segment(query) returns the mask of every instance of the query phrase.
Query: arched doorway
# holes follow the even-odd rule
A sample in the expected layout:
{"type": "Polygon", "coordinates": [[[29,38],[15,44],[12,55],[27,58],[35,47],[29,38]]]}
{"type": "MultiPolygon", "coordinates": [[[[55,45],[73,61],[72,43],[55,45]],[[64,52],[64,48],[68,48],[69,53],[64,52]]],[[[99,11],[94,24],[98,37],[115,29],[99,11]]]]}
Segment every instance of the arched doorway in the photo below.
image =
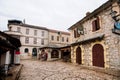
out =
{"type": "Polygon", "coordinates": [[[104,67],[104,50],[102,45],[100,44],[95,44],[93,47],[92,52],[93,66],[104,67]]]}
{"type": "Polygon", "coordinates": [[[27,48],[25,48],[24,52],[27,53],[29,52],[29,49],[27,48]]]}
{"type": "Polygon", "coordinates": [[[81,64],[82,62],[81,49],[79,46],[76,50],[76,63],[81,64]]]}
{"type": "Polygon", "coordinates": [[[32,54],[33,56],[37,56],[37,49],[35,48],[32,49],[32,54]]]}
{"type": "Polygon", "coordinates": [[[57,50],[53,50],[51,53],[51,58],[59,58],[59,52],[57,50]]]}
{"type": "Polygon", "coordinates": [[[65,49],[67,50],[61,50],[61,59],[64,59],[62,60],[66,62],[69,61],[70,63],[71,59],[70,49],[65,49]]]}

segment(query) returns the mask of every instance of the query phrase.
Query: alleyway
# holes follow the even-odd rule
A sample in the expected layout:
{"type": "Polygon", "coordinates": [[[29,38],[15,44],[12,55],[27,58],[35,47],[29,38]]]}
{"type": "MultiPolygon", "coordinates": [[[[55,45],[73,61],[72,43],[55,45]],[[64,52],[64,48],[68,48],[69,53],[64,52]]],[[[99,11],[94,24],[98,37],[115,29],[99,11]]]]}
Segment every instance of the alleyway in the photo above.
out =
{"type": "Polygon", "coordinates": [[[88,69],[82,69],[80,66],[76,66],[69,63],[59,62],[61,61],[48,62],[44,62],[32,60],[23,60],[25,61],[20,62],[24,65],[21,72],[21,76],[20,76],[19,80],[113,80],[111,76],[104,74],[98,73],[94,71],[86,70],[88,69]]]}

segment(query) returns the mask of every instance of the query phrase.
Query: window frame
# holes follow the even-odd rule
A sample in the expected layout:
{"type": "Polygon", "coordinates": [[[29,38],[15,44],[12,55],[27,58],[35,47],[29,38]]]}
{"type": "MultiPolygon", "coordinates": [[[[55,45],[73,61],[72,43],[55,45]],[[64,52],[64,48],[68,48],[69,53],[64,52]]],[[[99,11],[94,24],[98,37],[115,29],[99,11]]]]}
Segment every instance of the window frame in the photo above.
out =
{"type": "Polygon", "coordinates": [[[28,36],[29,32],[29,29],[26,29],[26,33],[28,36]]]}
{"type": "Polygon", "coordinates": [[[92,32],[94,32],[100,30],[100,21],[98,15],[92,22],[92,32]]]}
{"type": "Polygon", "coordinates": [[[17,32],[21,32],[21,28],[19,27],[17,27],[17,32]]]}
{"type": "Polygon", "coordinates": [[[58,37],[57,35],[57,41],[61,40],[60,39],[59,35],[58,37]]]}
{"type": "Polygon", "coordinates": [[[44,37],[45,33],[43,30],[41,36],[44,37]]]}
{"type": "Polygon", "coordinates": [[[54,41],[54,37],[55,36],[51,35],[51,40],[54,41]]]}
{"type": "Polygon", "coordinates": [[[29,42],[29,37],[25,37],[25,43],[28,44],[29,42]]]}
{"type": "Polygon", "coordinates": [[[45,43],[44,39],[41,39],[41,45],[44,45],[44,41],[45,43]]]}
{"type": "Polygon", "coordinates": [[[37,44],[37,38],[34,38],[33,43],[36,44],[37,44]]]}
{"type": "Polygon", "coordinates": [[[34,30],[34,35],[37,36],[37,30],[34,30]]]}
{"type": "Polygon", "coordinates": [[[62,42],[64,42],[64,37],[62,37],[62,42]]]}
{"type": "Polygon", "coordinates": [[[66,41],[67,42],[69,42],[69,38],[67,36],[66,41]]]}

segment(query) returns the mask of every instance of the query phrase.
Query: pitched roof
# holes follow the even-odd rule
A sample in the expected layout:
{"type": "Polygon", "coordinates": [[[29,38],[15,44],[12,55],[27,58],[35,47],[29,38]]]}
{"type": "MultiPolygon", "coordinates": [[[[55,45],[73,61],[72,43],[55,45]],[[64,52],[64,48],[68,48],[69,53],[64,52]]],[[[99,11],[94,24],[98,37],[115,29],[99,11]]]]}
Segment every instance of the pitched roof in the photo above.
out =
{"type": "MultiPolygon", "coordinates": [[[[11,47],[12,48],[17,48],[21,46],[21,44],[20,40],[9,35],[5,33],[0,31],[0,34],[6,38],[8,39],[5,41],[5,40],[0,39],[2,40],[1,41],[5,42],[5,44],[6,44],[10,47],[9,48],[11,47]],[[11,43],[6,42],[6,41],[9,41],[11,43]]],[[[6,47],[7,47],[8,46],[6,46],[6,47]]],[[[4,45],[4,46],[5,46],[5,45],[4,45]]]]}
{"type": "Polygon", "coordinates": [[[47,30],[49,30],[45,27],[38,26],[26,24],[21,22],[22,21],[16,20],[8,20],[8,26],[11,25],[16,25],[24,27],[34,28],[38,29],[47,30]]]}
{"type": "Polygon", "coordinates": [[[49,32],[56,33],[60,32],[61,33],[66,35],[70,35],[70,33],[68,32],[57,30],[49,29],[49,32]]]}
{"type": "Polygon", "coordinates": [[[111,4],[115,2],[115,1],[119,1],[117,0],[113,0],[111,3],[111,0],[108,1],[102,5],[98,8],[96,9],[91,13],[86,16],[76,23],[69,28],[67,29],[70,30],[72,29],[76,26],[74,25],[80,24],[89,19],[95,16],[101,12],[102,11],[111,6],[111,4]]]}

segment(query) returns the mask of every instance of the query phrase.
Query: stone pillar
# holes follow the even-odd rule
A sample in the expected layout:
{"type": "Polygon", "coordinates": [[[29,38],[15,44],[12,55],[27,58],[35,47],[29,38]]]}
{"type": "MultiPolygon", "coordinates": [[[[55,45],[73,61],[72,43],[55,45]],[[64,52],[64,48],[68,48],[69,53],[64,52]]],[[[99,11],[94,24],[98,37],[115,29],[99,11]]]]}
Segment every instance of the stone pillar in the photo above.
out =
{"type": "Polygon", "coordinates": [[[61,59],[61,51],[59,49],[58,53],[59,51],[59,59],[61,59]]]}
{"type": "Polygon", "coordinates": [[[6,57],[5,64],[10,64],[10,54],[9,50],[6,54],[6,57]]]}
{"type": "Polygon", "coordinates": [[[47,54],[48,52],[48,58],[47,59],[48,61],[51,60],[51,51],[53,50],[49,49],[48,50],[47,54]]]}
{"type": "Polygon", "coordinates": [[[5,73],[6,75],[8,71],[8,67],[10,63],[10,52],[9,50],[6,54],[5,65],[5,73]]]}

